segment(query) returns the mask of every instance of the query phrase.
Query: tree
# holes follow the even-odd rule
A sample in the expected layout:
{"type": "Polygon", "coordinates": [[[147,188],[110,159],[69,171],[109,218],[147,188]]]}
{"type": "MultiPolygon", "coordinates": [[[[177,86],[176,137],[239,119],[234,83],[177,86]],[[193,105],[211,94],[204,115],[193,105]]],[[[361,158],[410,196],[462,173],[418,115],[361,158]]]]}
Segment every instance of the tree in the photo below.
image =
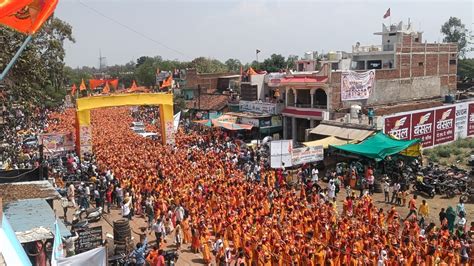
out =
{"type": "Polygon", "coordinates": [[[148,87],[152,87],[157,84],[156,83],[156,74],[157,64],[155,59],[153,58],[147,57],[144,62],[137,67],[135,73],[136,78],[139,85],[148,86],[148,87]]]}
{"type": "MultiPolygon", "coordinates": [[[[33,40],[30,42],[6,77],[4,81],[8,90],[15,100],[32,102],[39,105],[56,104],[62,102],[65,94],[65,87],[67,80],[65,74],[64,61],[65,51],[63,45],[65,41],[75,41],[72,35],[72,27],[67,23],[59,19],[52,16],[43,25],[40,31],[34,35],[33,40]]],[[[2,26],[0,29],[0,49],[2,52],[0,55],[0,69],[3,70],[19,48],[26,36],[2,26]]]]}
{"type": "Polygon", "coordinates": [[[272,54],[270,57],[270,58],[265,59],[263,63],[263,69],[269,72],[278,72],[283,69],[286,69],[286,62],[285,57],[279,54],[272,54]]]}
{"type": "Polygon", "coordinates": [[[474,59],[462,59],[458,60],[458,69],[457,67],[459,77],[462,79],[468,78],[473,79],[474,79],[474,59]]]}
{"type": "Polygon", "coordinates": [[[299,57],[296,55],[289,55],[286,61],[286,65],[288,69],[293,69],[291,70],[295,69],[295,61],[298,60],[299,57]]]}
{"type": "Polygon", "coordinates": [[[459,57],[464,58],[468,48],[469,31],[465,27],[459,18],[454,17],[450,17],[448,21],[443,24],[441,28],[441,33],[445,35],[443,42],[454,42],[458,44],[459,57]]]}
{"type": "Polygon", "coordinates": [[[198,73],[221,73],[226,72],[227,67],[223,63],[216,59],[212,59],[203,57],[199,57],[190,62],[190,67],[191,67],[196,69],[198,73]]]}
{"type": "Polygon", "coordinates": [[[225,61],[225,65],[227,66],[227,70],[230,72],[234,72],[235,73],[239,72],[242,65],[242,63],[237,59],[233,59],[231,58],[225,61]]]}

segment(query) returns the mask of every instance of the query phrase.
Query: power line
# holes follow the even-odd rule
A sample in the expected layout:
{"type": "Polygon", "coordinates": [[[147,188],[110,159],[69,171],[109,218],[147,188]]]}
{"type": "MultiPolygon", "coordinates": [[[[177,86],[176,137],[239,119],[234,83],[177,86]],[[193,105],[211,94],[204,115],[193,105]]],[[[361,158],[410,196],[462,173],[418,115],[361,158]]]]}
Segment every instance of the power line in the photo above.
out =
{"type": "Polygon", "coordinates": [[[99,15],[121,26],[152,42],[161,46],[178,54],[185,56],[186,57],[190,57],[184,53],[180,51],[170,47],[148,36],[117,20],[113,18],[108,16],[100,11],[86,4],[80,0],[78,0],[79,3],[85,7],[89,9],[99,15]]]}

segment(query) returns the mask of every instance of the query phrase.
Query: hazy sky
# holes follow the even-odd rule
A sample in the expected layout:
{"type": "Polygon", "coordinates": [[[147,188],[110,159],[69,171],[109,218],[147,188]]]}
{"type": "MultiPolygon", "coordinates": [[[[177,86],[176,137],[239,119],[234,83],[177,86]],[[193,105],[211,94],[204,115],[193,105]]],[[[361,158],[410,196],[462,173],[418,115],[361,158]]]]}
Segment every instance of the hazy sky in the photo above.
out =
{"type": "Polygon", "coordinates": [[[430,42],[441,41],[440,27],[451,15],[461,19],[468,29],[472,29],[474,9],[473,1],[402,1],[371,0],[367,1],[342,1],[338,0],[316,1],[262,1],[240,1],[218,0],[210,1],[190,0],[184,1],[136,0],[60,0],[55,15],[72,25],[76,43],[66,43],[66,63],[73,67],[86,65],[98,67],[99,48],[109,65],[126,63],[143,55],[152,56],[159,55],[167,59],[191,60],[199,56],[215,58],[224,61],[229,58],[236,58],[245,63],[255,59],[255,49],[260,49],[259,60],[263,59],[274,53],[279,53],[285,56],[292,54],[301,56],[307,51],[331,51],[344,50],[350,52],[352,45],[359,41],[362,45],[377,44],[381,42],[380,36],[374,36],[373,32],[381,31],[381,24],[390,20],[382,18],[387,9],[391,7],[391,23],[410,18],[414,26],[424,32],[424,39],[430,42]]]}

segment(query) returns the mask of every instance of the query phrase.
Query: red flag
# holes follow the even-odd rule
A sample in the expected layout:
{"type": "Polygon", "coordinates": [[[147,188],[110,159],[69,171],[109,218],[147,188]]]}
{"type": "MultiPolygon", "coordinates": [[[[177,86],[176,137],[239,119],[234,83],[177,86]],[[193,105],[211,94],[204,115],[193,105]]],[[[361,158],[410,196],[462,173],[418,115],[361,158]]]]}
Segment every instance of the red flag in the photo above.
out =
{"type": "Polygon", "coordinates": [[[71,90],[71,95],[75,95],[77,88],[75,84],[73,84],[71,90]]]}
{"type": "Polygon", "coordinates": [[[20,32],[28,34],[34,34],[51,15],[54,11],[59,0],[0,0],[0,23],[20,32]]]}
{"type": "Polygon", "coordinates": [[[384,19],[390,16],[390,7],[386,12],[383,17],[384,19]]]}
{"type": "Polygon", "coordinates": [[[113,80],[109,80],[110,85],[116,90],[118,89],[118,79],[111,79],[113,80]]]}

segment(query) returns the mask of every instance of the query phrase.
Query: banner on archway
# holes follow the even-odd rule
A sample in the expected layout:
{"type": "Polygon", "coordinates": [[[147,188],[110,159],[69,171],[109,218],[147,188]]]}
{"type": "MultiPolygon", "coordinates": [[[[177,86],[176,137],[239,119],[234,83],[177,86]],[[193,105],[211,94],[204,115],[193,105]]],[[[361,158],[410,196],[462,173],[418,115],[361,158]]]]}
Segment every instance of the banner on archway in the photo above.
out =
{"type": "Polygon", "coordinates": [[[163,144],[174,144],[174,128],[173,105],[173,95],[166,93],[136,93],[132,94],[123,94],[103,96],[97,96],[81,98],[77,99],[76,128],[76,150],[81,156],[87,152],[92,152],[93,141],[92,138],[92,131],[90,114],[90,110],[100,108],[123,106],[154,105],[158,105],[160,110],[161,134],[163,144]]]}

